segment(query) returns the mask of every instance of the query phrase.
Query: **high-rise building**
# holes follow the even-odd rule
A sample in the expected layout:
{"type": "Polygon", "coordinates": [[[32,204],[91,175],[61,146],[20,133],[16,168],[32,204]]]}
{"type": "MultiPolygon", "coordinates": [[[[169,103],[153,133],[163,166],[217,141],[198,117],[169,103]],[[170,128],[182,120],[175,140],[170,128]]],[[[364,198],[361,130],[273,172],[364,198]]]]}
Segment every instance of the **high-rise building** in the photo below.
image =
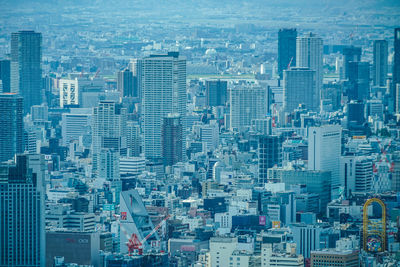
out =
{"type": "Polygon", "coordinates": [[[162,154],[165,166],[171,166],[183,160],[183,150],[184,146],[183,133],[183,129],[181,121],[179,114],[172,114],[167,115],[163,120],[162,131],[161,135],[162,143],[162,154]]]}
{"type": "Polygon", "coordinates": [[[208,80],[210,81],[206,81],[206,94],[207,106],[211,107],[216,106],[224,106],[227,100],[227,81],[215,80],[208,80]]]}
{"type": "Polygon", "coordinates": [[[326,125],[319,127],[310,127],[308,130],[308,169],[310,170],[331,171],[331,193],[333,199],[338,195],[338,190],[340,186],[340,168],[341,146],[342,127],[338,125],[326,125]]]}
{"type": "Polygon", "coordinates": [[[161,135],[163,118],[170,113],[178,113],[183,121],[186,114],[186,59],[177,52],[170,52],[165,55],[152,55],[136,62],[138,77],[139,89],[142,94],[143,123],[144,143],[144,151],[145,157],[149,159],[162,157],[162,148],[161,135]]]}
{"type": "Polygon", "coordinates": [[[79,138],[90,135],[90,127],[92,123],[92,115],[90,109],[71,109],[71,113],[63,113],[61,122],[62,140],[62,144],[65,146],[69,145],[70,142],[74,140],[79,140],[79,138]]]}
{"type": "Polygon", "coordinates": [[[297,30],[295,29],[280,29],[278,33],[278,73],[281,79],[283,76],[283,70],[286,70],[290,63],[290,66],[296,66],[296,46],[297,30]]]}
{"type": "Polygon", "coordinates": [[[316,36],[315,34],[310,33],[301,37],[297,37],[296,56],[296,66],[301,67],[305,67],[315,70],[316,84],[315,91],[313,95],[314,97],[313,103],[317,103],[317,109],[319,106],[320,98],[320,94],[323,84],[323,43],[322,38],[316,36]]]}
{"type": "Polygon", "coordinates": [[[341,76],[342,79],[348,79],[349,77],[349,63],[352,62],[359,62],[361,59],[361,47],[348,46],[343,48],[343,73],[341,76]]]}
{"type": "Polygon", "coordinates": [[[370,91],[370,66],[369,62],[349,62],[348,67],[348,78],[350,85],[349,91],[347,92],[348,96],[348,100],[363,100],[369,97],[370,91]]]}
{"type": "Polygon", "coordinates": [[[9,93],[0,93],[0,158],[0,162],[9,160],[13,158],[15,154],[23,152],[24,148],[23,138],[24,134],[23,129],[23,98],[17,94],[9,93]]]}
{"type": "Polygon", "coordinates": [[[76,79],[60,79],[59,83],[60,93],[60,107],[63,107],[62,108],[66,105],[76,105],[80,104],[79,97],[80,94],[79,89],[78,82],[78,78],[74,78],[76,79]]]}
{"type": "Polygon", "coordinates": [[[377,86],[386,86],[388,67],[388,42],[385,40],[375,40],[373,44],[373,77],[374,85],[377,86]]]}
{"type": "Polygon", "coordinates": [[[24,99],[24,114],[29,113],[31,105],[40,105],[42,98],[42,72],[41,65],[42,51],[41,47],[42,41],[42,34],[32,31],[20,31],[16,33],[12,33],[11,38],[11,92],[20,94],[24,99]]]}
{"type": "MultiPolygon", "coordinates": [[[[132,190],[121,192],[120,197],[121,201],[120,206],[120,210],[121,218],[120,216],[121,227],[127,232],[131,234],[135,234],[139,240],[143,240],[152,230],[154,226],[150,217],[142,200],[142,199],[136,190],[130,189],[132,190]]],[[[157,231],[152,235],[141,245],[144,250],[151,248],[151,242],[159,240],[159,236],[157,231]]],[[[127,253],[128,249],[127,245],[129,237],[127,238],[125,234],[120,234],[120,253],[127,253]]]]}
{"type": "Polygon", "coordinates": [[[99,159],[102,149],[114,149],[122,155],[126,156],[126,121],[127,117],[125,108],[113,101],[100,101],[99,106],[93,109],[92,151],[93,161],[93,170],[97,171],[104,167],[99,166],[100,162],[99,159]]]}
{"type": "Polygon", "coordinates": [[[354,156],[350,155],[341,157],[340,163],[341,187],[343,187],[343,191],[345,196],[349,196],[353,192],[369,192],[372,190],[373,180],[373,163],[372,158],[364,156],[354,156]]]}
{"type": "Polygon", "coordinates": [[[297,245],[296,250],[297,254],[302,254],[306,258],[310,258],[311,251],[319,249],[328,248],[330,244],[327,244],[326,239],[327,234],[331,231],[331,227],[327,224],[310,224],[296,223],[291,225],[291,227],[293,234],[293,240],[297,245]]]}
{"type": "Polygon", "coordinates": [[[117,88],[121,95],[121,97],[136,97],[138,96],[137,91],[137,77],[132,74],[134,73],[127,68],[117,73],[119,74],[118,75],[117,80],[117,88]]]}
{"type": "Polygon", "coordinates": [[[392,82],[391,95],[395,98],[394,105],[396,107],[400,106],[400,93],[397,93],[397,96],[396,94],[397,84],[400,83],[400,28],[395,28],[394,35],[394,54],[393,61],[392,82]]]}
{"type": "Polygon", "coordinates": [[[236,129],[242,131],[251,126],[252,120],[257,119],[261,119],[265,117],[267,113],[267,89],[262,87],[254,86],[237,86],[229,90],[230,100],[230,129],[236,129]]]}
{"type": "Polygon", "coordinates": [[[140,156],[141,152],[141,144],[140,125],[135,121],[127,121],[127,127],[126,125],[127,131],[127,142],[126,140],[127,146],[127,150],[128,148],[127,155],[130,157],[136,157],[140,156]]]}
{"type": "Polygon", "coordinates": [[[0,230],[0,240],[1,244],[0,253],[0,266],[26,266],[45,267],[45,224],[44,209],[45,205],[44,166],[44,156],[38,155],[17,155],[15,163],[7,165],[0,165],[0,230]]]}
{"type": "Polygon", "coordinates": [[[391,185],[391,190],[395,192],[400,192],[400,153],[398,152],[393,154],[393,169],[391,185]]]}
{"type": "MultiPolygon", "coordinates": [[[[268,179],[268,169],[274,167],[275,165],[280,166],[282,163],[282,149],[283,137],[274,135],[260,135],[258,142],[258,161],[259,178],[258,183],[263,184],[268,182],[267,177],[268,179]]],[[[272,182],[277,182],[275,181],[269,181],[272,182]]]]}
{"type": "Polygon", "coordinates": [[[1,92],[6,93],[11,91],[10,84],[10,60],[0,60],[0,78],[2,85],[2,91],[0,91],[1,92]]]}
{"type": "Polygon", "coordinates": [[[290,190],[292,185],[305,185],[308,193],[317,194],[319,198],[319,211],[325,214],[327,205],[331,200],[330,188],[331,188],[331,171],[321,171],[299,170],[280,168],[270,168],[268,171],[268,180],[278,182],[285,183],[285,190],[290,190]]]}
{"type": "Polygon", "coordinates": [[[295,109],[299,107],[300,104],[304,104],[306,109],[315,110],[319,106],[318,102],[314,102],[316,98],[312,95],[315,93],[316,81],[315,71],[308,68],[295,67],[288,70],[284,70],[283,73],[284,103],[284,108],[286,112],[291,112],[295,109]]]}
{"type": "Polygon", "coordinates": [[[394,49],[393,68],[393,83],[394,87],[397,83],[400,83],[400,28],[395,28],[394,35],[394,49]]]}

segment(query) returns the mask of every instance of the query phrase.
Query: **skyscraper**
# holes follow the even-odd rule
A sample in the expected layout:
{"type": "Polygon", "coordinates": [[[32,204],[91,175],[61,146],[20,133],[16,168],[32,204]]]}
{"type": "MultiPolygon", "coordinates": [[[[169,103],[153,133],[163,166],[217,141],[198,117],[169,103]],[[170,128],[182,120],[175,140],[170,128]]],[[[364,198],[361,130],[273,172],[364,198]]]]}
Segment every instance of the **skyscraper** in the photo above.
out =
{"type": "Polygon", "coordinates": [[[315,34],[310,33],[302,37],[297,37],[296,56],[296,66],[301,67],[306,67],[316,71],[316,84],[315,91],[313,95],[314,98],[313,103],[317,103],[317,108],[319,107],[320,97],[320,93],[322,88],[323,82],[323,43],[322,38],[316,36],[315,34]]]}
{"type": "Polygon", "coordinates": [[[117,83],[117,88],[121,95],[121,97],[136,97],[138,96],[137,91],[136,81],[137,77],[133,75],[132,70],[131,72],[128,68],[118,72],[117,83]]]}
{"type": "Polygon", "coordinates": [[[44,159],[42,155],[17,155],[15,164],[5,165],[0,165],[0,230],[0,266],[24,266],[45,267],[45,226],[44,209],[45,205],[44,201],[45,197],[44,174],[44,159]]]}
{"type": "Polygon", "coordinates": [[[170,52],[165,55],[154,55],[137,61],[137,70],[140,89],[142,93],[143,122],[144,142],[144,149],[145,157],[149,159],[162,158],[162,148],[161,135],[163,118],[170,113],[178,113],[183,121],[186,114],[186,59],[177,52],[170,52]]]}
{"type": "MultiPolygon", "coordinates": [[[[274,167],[275,165],[280,166],[282,163],[282,146],[283,140],[282,136],[270,135],[260,135],[258,142],[258,161],[259,179],[258,183],[261,185],[267,182],[268,172],[268,168],[274,167]]],[[[271,181],[274,182],[279,182],[277,181],[271,181]]]]}
{"type": "Polygon", "coordinates": [[[2,91],[0,91],[1,92],[5,93],[10,92],[10,60],[0,60],[0,79],[2,82],[2,91]]]}
{"type": "Polygon", "coordinates": [[[74,79],[60,79],[59,83],[60,91],[60,107],[63,107],[62,108],[66,105],[76,105],[80,104],[79,97],[80,94],[79,89],[78,79],[76,78],[74,79]]]}
{"type": "Polygon", "coordinates": [[[331,171],[331,190],[332,198],[334,198],[338,195],[338,191],[340,184],[340,168],[341,146],[342,127],[338,125],[325,125],[320,127],[310,127],[308,130],[308,169],[310,170],[331,171]]]}
{"type": "Polygon", "coordinates": [[[136,157],[140,156],[141,150],[141,143],[140,126],[137,122],[133,121],[127,121],[127,150],[128,148],[127,155],[130,157],[136,157]]]}
{"type": "Polygon", "coordinates": [[[386,86],[387,75],[388,69],[388,42],[385,40],[375,40],[373,46],[373,77],[374,85],[377,86],[386,86]]]}
{"type": "Polygon", "coordinates": [[[118,152],[122,155],[126,155],[126,117],[126,109],[121,107],[122,106],[112,101],[100,101],[99,106],[93,109],[93,121],[92,144],[93,170],[100,174],[100,170],[106,167],[98,165],[101,164],[100,155],[103,149],[112,149],[118,152]]]}
{"type": "Polygon", "coordinates": [[[15,154],[23,152],[24,145],[23,144],[23,99],[21,96],[11,93],[4,93],[0,95],[0,158],[0,162],[9,160],[13,158],[15,154]]]}
{"type": "Polygon", "coordinates": [[[392,89],[392,95],[395,99],[394,107],[399,106],[398,101],[399,103],[399,98],[397,97],[396,99],[396,84],[400,82],[400,28],[395,28],[394,35],[394,51],[393,64],[393,68],[392,89]]]}
{"type": "Polygon", "coordinates": [[[357,61],[353,62],[349,62],[348,67],[348,78],[350,87],[348,93],[347,91],[348,96],[348,100],[359,100],[361,101],[369,97],[370,91],[370,66],[369,62],[362,62],[357,61]]]}
{"type": "Polygon", "coordinates": [[[42,40],[42,34],[32,31],[20,31],[16,33],[12,33],[11,38],[11,92],[20,94],[24,99],[24,114],[29,113],[31,105],[40,105],[42,98],[42,71],[41,66],[42,52],[41,48],[42,40]]]}
{"type": "Polygon", "coordinates": [[[247,127],[251,126],[252,120],[257,119],[261,119],[265,117],[267,113],[267,89],[262,87],[252,85],[250,86],[237,86],[230,89],[230,128],[232,129],[236,128],[237,130],[242,131],[247,127]]]}
{"type": "Polygon", "coordinates": [[[211,81],[206,81],[206,94],[207,106],[211,107],[216,106],[224,106],[227,100],[227,81],[215,80],[209,80],[211,81]]]}
{"type": "Polygon", "coordinates": [[[278,33],[278,73],[281,79],[283,76],[283,70],[286,70],[290,62],[291,66],[296,66],[296,43],[297,33],[296,29],[280,29],[278,33]]]}
{"type": "Polygon", "coordinates": [[[283,70],[283,75],[284,83],[283,81],[284,99],[284,108],[286,112],[291,112],[295,109],[298,108],[299,104],[305,104],[306,109],[315,110],[318,104],[313,96],[315,91],[316,81],[315,71],[308,68],[295,67],[288,70],[283,70]]]}
{"type": "Polygon", "coordinates": [[[348,46],[343,48],[343,68],[342,79],[348,79],[349,77],[349,63],[352,62],[357,62],[361,60],[361,47],[348,46]]]}
{"type": "Polygon", "coordinates": [[[164,166],[171,166],[183,160],[183,144],[184,146],[183,137],[183,132],[181,120],[179,114],[169,114],[163,119],[162,132],[161,138],[162,140],[162,154],[164,161],[164,166]]]}

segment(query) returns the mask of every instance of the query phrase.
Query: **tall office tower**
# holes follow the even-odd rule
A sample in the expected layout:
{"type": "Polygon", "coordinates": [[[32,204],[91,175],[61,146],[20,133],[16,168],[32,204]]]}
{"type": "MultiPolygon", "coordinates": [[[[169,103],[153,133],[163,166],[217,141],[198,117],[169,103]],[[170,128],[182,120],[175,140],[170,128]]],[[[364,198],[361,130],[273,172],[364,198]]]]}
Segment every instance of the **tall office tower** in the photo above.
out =
{"type": "Polygon", "coordinates": [[[127,146],[127,150],[128,148],[127,155],[130,157],[136,157],[140,156],[141,150],[141,144],[140,125],[135,121],[127,121],[127,142],[126,140],[127,146]]]}
{"type": "Polygon", "coordinates": [[[341,146],[342,127],[338,125],[325,125],[320,127],[310,127],[308,130],[308,169],[310,170],[331,171],[331,194],[333,200],[338,196],[340,184],[340,168],[341,146]]]}
{"type": "Polygon", "coordinates": [[[99,106],[93,109],[93,120],[92,143],[93,169],[99,175],[98,170],[102,168],[99,164],[101,163],[99,159],[102,149],[114,149],[125,157],[126,153],[126,109],[121,107],[122,106],[113,101],[100,101],[99,106]]]}
{"type": "Polygon", "coordinates": [[[209,80],[211,81],[206,81],[206,95],[207,105],[208,107],[221,106],[225,106],[225,104],[227,100],[227,81],[215,80],[209,80]]]}
{"type": "Polygon", "coordinates": [[[341,181],[341,186],[343,187],[345,196],[349,196],[353,192],[369,192],[372,190],[373,180],[373,163],[372,158],[364,156],[357,156],[351,155],[341,157],[340,163],[341,181]]]}
{"type": "Polygon", "coordinates": [[[296,43],[297,33],[296,29],[280,29],[278,33],[278,73],[280,78],[282,78],[283,72],[283,70],[286,70],[290,63],[290,66],[296,66],[296,43]]]}
{"type": "Polygon", "coordinates": [[[0,94],[0,158],[0,162],[9,160],[13,158],[15,154],[22,153],[24,148],[23,137],[23,98],[17,94],[9,93],[0,94]]]}
{"type": "Polygon", "coordinates": [[[31,105],[41,105],[42,87],[42,71],[41,66],[42,52],[41,48],[42,40],[42,35],[33,31],[20,31],[16,33],[12,33],[11,38],[11,92],[20,94],[24,99],[24,114],[29,113],[31,105]]]}
{"type": "Polygon", "coordinates": [[[361,59],[361,47],[348,46],[348,47],[343,48],[343,73],[341,76],[342,79],[349,79],[349,63],[352,62],[359,62],[361,59]]]}
{"type": "Polygon", "coordinates": [[[396,89],[395,92],[395,113],[400,115],[400,83],[397,83],[395,89],[396,89]]]}
{"type": "Polygon", "coordinates": [[[183,122],[186,114],[186,59],[177,52],[170,52],[165,55],[152,55],[137,62],[137,66],[138,80],[142,94],[143,127],[144,137],[144,154],[147,159],[156,159],[162,157],[162,152],[161,131],[163,118],[170,113],[179,113],[183,122]]]}
{"type": "Polygon", "coordinates": [[[283,137],[274,135],[260,135],[258,142],[258,161],[259,178],[258,183],[261,185],[268,182],[280,182],[273,180],[269,181],[267,180],[268,174],[268,168],[272,168],[276,165],[281,167],[282,161],[282,149],[283,137]]]}
{"type": "Polygon", "coordinates": [[[297,37],[296,56],[296,66],[301,67],[306,67],[316,71],[316,84],[315,91],[313,95],[314,98],[313,103],[317,103],[316,107],[318,110],[320,99],[320,94],[323,84],[323,43],[322,38],[316,36],[315,34],[309,33],[308,35],[301,37],[297,37]]]}
{"type": "Polygon", "coordinates": [[[373,44],[373,77],[374,85],[377,86],[386,86],[388,67],[388,42],[385,40],[375,40],[373,44]]]}
{"type": "Polygon", "coordinates": [[[373,162],[371,158],[367,157],[359,157],[356,159],[355,168],[355,191],[358,192],[370,192],[372,188],[373,178],[373,162]]]}
{"type": "Polygon", "coordinates": [[[68,146],[71,141],[78,140],[86,136],[90,136],[91,133],[90,130],[92,123],[92,113],[90,109],[71,109],[71,113],[63,113],[62,116],[61,124],[62,138],[62,142],[63,146],[68,146]]]}
{"type": "Polygon", "coordinates": [[[15,163],[7,165],[0,165],[0,227],[1,231],[0,236],[1,247],[0,252],[0,266],[26,266],[45,267],[45,220],[44,215],[45,199],[44,172],[44,158],[40,155],[17,155],[15,163]]]}
{"type": "Polygon", "coordinates": [[[315,98],[313,95],[315,91],[316,83],[316,72],[308,68],[295,67],[288,70],[283,71],[284,109],[287,112],[291,112],[295,109],[299,107],[300,104],[304,104],[306,109],[315,110],[318,106],[318,102],[315,102],[315,98]]]}
{"type": "Polygon", "coordinates": [[[6,93],[11,91],[10,84],[10,60],[0,60],[0,79],[2,82],[2,91],[0,91],[1,92],[6,93]]]}
{"type": "Polygon", "coordinates": [[[118,75],[117,80],[117,88],[121,95],[121,97],[137,97],[137,90],[136,81],[137,77],[132,74],[134,73],[127,68],[117,73],[119,74],[118,75]]]}
{"type": "MultiPolygon", "coordinates": [[[[396,95],[396,87],[399,82],[400,84],[400,28],[395,28],[394,37],[394,49],[393,66],[392,83],[391,94],[394,98],[396,95]]],[[[394,106],[400,106],[399,101],[400,97],[396,97],[395,100],[394,106]]]]}
{"type": "Polygon", "coordinates": [[[393,154],[393,169],[391,185],[391,190],[394,192],[400,192],[400,152],[398,152],[393,154]]]}
{"type": "Polygon", "coordinates": [[[244,131],[247,127],[251,126],[252,120],[257,119],[261,119],[265,117],[267,113],[267,89],[262,87],[250,86],[237,86],[230,89],[229,96],[230,94],[230,130],[236,129],[240,131],[244,131]]]}
{"type": "Polygon", "coordinates": [[[347,92],[348,96],[348,100],[363,100],[369,97],[370,91],[370,66],[369,62],[349,62],[348,67],[348,77],[350,85],[349,91],[347,92]]]}
{"type": "Polygon", "coordinates": [[[161,137],[162,145],[162,154],[165,166],[171,166],[183,160],[184,141],[183,138],[183,129],[181,121],[179,114],[168,114],[163,120],[161,137]]]}
{"type": "Polygon", "coordinates": [[[347,119],[348,127],[353,124],[354,125],[363,125],[365,122],[364,103],[360,101],[351,101],[346,105],[347,107],[347,119]]]}
{"type": "Polygon", "coordinates": [[[119,165],[119,153],[116,149],[110,148],[103,148],[100,150],[99,157],[99,166],[98,177],[106,180],[109,181],[119,180],[120,179],[119,170],[120,166],[119,165]]]}
{"type": "Polygon", "coordinates": [[[66,105],[78,105],[80,104],[79,97],[80,91],[79,93],[78,79],[76,78],[74,79],[60,79],[59,83],[60,93],[60,107],[63,107],[62,108],[66,105]]]}

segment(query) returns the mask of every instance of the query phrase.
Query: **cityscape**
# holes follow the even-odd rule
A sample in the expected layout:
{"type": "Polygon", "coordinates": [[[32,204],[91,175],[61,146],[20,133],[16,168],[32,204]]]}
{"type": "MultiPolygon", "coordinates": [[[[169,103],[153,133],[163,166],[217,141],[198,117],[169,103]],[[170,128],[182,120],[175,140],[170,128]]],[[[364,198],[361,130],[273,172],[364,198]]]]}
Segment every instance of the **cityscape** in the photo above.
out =
{"type": "Polygon", "coordinates": [[[400,2],[396,0],[146,0],[37,0],[0,0],[0,267],[362,267],[400,267],[400,2]]]}

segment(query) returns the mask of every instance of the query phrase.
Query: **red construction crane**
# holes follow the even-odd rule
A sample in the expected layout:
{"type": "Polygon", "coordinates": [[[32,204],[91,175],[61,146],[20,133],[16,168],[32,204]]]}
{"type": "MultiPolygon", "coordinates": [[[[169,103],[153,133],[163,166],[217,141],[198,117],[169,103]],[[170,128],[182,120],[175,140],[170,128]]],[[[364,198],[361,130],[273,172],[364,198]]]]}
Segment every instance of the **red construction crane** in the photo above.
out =
{"type": "Polygon", "coordinates": [[[129,236],[126,232],[121,223],[119,221],[120,226],[128,240],[126,244],[128,248],[128,254],[131,255],[137,252],[138,256],[143,254],[143,250],[142,246],[157,230],[161,227],[163,223],[171,217],[171,215],[167,215],[148,235],[141,240],[139,240],[138,236],[134,233],[133,232],[129,238],[129,236]]]}
{"type": "Polygon", "coordinates": [[[287,67],[287,70],[289,70],[291,66],[292,60],[293,62],[293,57],[291,57],[290,61],[287,67]]]}

